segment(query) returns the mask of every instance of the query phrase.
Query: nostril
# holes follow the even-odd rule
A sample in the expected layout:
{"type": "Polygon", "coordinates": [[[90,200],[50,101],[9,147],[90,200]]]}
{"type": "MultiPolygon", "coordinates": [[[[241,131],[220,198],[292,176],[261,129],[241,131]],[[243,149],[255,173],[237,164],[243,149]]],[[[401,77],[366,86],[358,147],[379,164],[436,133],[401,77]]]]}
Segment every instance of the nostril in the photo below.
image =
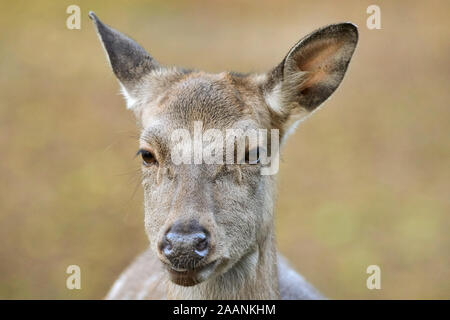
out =
{"type": "Polygon", "coordinates": [[[194,249],[195,253],[200,256],[203,257],[207,255],[209,250],[209,241],[207,236],[203,233],[198,233],[196,239],[195,238],[194,249]]]}
{"type": "Polygon", "coordinates": [[[171,241],[166,235],[166,238],[165,236],[161,245],[161,249],[163,254],[166,256],[167,256],[171,255],[173,248],[173,246],[171,241]]]}
{"type": "Polygon", "coordinates": [[[201,250],[199,251],[206,249],[206,248],[208,244],[206,239],[201,239],[201,241],[200,239],[196,245],[196,250],[201,250]]]}

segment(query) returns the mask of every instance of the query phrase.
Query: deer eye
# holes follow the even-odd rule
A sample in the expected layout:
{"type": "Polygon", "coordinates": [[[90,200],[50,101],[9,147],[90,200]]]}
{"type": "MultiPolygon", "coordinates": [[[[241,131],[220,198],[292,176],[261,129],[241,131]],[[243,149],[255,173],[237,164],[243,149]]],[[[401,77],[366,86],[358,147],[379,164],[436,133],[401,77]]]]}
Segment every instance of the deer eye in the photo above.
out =
{"type": "Polygon", "coordinates": [[[153,153],[149,151],[144,149],[140,149],[137,153],[137,155],[141,155],[141,157],[145,166],[150,166],[158,163],[153,153]]]}

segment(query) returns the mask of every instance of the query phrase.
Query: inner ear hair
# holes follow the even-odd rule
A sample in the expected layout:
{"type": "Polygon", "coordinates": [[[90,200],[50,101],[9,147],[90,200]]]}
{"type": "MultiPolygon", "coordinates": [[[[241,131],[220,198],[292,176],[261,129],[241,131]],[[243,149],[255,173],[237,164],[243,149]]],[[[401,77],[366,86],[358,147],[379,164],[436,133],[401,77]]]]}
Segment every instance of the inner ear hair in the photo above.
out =
{"type": "Polygon", "coordinates": [[[349,23],[342,23],[324,27],[312,33],[301,40],[292,48],[286,57],[284,64],[283,79],[287,91],[283,96],[288,96],[295,102],[308,111],[312,111],[327,99],[337,88],[341,82],[344,76],[356,46],[358,39],[357,27],[349,23]]]}
{"type": "Polygon", "coordinates": [[[343,78],[356,46],[358,39],[357,27],[350,23],[341,23],[324,27],[313,32],[302,39],[291,49],[281,63],[269,73],[263,88],[267,104],[273,115],[272,119],[276,126],[287,130],[290,125],[304,118],[319,106],[337,89],[343,78]]]}

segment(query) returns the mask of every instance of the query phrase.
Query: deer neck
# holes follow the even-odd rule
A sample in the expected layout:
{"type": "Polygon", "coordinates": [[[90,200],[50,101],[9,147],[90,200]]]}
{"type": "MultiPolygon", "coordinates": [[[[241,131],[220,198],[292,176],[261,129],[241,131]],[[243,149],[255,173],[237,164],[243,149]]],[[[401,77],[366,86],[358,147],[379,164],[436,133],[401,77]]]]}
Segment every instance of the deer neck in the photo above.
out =
{"type": "Polygon", "coordinates": [[[245,299],[249,300],[272,299],[279,299],[278,281],[277,264],[277,256],[274,237],[273,228],[260,242],[237,262],[226,272],[218,276],[192,287],[184,287],[176,285],[170,282],[167,283],[167,299],[173,299],[217,300],[230,299],[245,299]]]}

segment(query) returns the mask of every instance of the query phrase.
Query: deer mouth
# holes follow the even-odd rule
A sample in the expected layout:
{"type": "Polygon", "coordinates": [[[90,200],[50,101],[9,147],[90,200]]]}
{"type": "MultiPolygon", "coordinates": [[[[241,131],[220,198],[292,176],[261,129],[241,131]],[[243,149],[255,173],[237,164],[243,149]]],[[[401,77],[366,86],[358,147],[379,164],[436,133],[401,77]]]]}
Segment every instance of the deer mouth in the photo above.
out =
{"type": "Polygon", "coordinates": [[[218,260],[217,260],[202,266],[191,269],[181,269],[170,265],[166,265],[167,270],[171,281],[178,285],[185,286],[193,286],[198,284],[204,281],[210,277],[214,272],[218,264],[218,260]]]}

